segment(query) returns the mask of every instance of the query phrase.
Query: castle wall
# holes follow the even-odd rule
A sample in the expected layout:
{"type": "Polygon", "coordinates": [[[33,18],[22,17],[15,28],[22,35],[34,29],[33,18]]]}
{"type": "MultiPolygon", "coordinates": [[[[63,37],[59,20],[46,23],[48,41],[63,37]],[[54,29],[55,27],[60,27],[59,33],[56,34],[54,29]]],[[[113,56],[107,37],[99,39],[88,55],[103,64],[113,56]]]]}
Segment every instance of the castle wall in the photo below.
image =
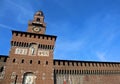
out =
{"type": "Polygon", "coordinates": [[[96,74],[98,75],[92,74],[93,75],[87,74],[56,74],[56,79],[54,84],[120,84],[120,79],[119,81],[120,77],[118,74],[108,74],[100,75],[96,74]]]}
{"type": "Polygon", "coordinates": [[[119,84],[120,82],[120,63],[104,62],[93,62],[81,61],[77,61],[61,60],[54,60],[54,84],[65,84],[64,82],[66,81],[66,84],[88,84],[88,83],[91,84],[114,84],[112,83],[119,84]]]}

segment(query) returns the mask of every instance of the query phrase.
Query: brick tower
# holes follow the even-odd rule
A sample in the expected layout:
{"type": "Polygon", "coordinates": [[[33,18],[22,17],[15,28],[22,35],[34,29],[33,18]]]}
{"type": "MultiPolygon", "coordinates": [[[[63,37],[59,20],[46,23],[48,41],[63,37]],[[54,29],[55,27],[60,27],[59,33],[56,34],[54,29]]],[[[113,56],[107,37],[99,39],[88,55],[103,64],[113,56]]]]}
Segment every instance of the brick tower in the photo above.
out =
{"type": "Polygon", "coordinates": [[[45,33],[46,29],[46,25],[44,21],[44,15],[42,11],[37,11],[39,12],[36,12],[32,21],[29,21],[28,25],[28,29],[27,32],[17,31],[12,31],[12,33],[11,48],[9,57],[7,60],[5,68],[5,77],[3,81],[3,84],[54,84],[54,80],[53,73],[54,75],[53,68],[53,56],[54,46],[56,38],[56,36],[50,35],[46,35],[45,33]]]}

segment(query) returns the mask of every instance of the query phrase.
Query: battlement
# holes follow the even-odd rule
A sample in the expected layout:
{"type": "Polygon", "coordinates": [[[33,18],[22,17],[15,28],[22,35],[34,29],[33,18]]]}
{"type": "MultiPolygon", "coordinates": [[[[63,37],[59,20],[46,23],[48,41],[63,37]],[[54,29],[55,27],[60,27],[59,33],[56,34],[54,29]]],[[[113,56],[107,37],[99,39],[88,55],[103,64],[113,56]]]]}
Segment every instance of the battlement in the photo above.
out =
{"type": "Polygon", "coordinates": [[[120,63],[118,62],[97,62],[93,61],[95,62],[91,61],[81,61],[67,60],[54,60],[54,65],[55,73],[58,74],[56,73],[63,74],[120,74],[120,63]]]}

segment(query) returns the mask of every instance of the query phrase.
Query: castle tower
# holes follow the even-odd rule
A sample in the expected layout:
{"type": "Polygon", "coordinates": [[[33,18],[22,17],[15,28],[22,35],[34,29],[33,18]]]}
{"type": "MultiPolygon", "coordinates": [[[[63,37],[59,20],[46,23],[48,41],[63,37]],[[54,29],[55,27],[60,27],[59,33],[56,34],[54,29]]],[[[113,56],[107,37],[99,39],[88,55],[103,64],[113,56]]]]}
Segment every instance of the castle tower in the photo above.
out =
{"type": "Polygon", "coordinates": [[[42,11],[37,11],[39,12],[36,12],[32,21],[29,21],[28,25],[28,29],[27,32],[18,31],[14,31],[13,29],[12,34],[11,47],[10,54],[5,67],[5,77],[3,81],[4,84],[53,84],[54,79],[53,74],[54,74],[53,69],[53,58],[54,46],[56,38],[56,36],[50,35],[46,35],[45,33],[46,29],[46,25],[44,21],[44,15],[42,11]]]}

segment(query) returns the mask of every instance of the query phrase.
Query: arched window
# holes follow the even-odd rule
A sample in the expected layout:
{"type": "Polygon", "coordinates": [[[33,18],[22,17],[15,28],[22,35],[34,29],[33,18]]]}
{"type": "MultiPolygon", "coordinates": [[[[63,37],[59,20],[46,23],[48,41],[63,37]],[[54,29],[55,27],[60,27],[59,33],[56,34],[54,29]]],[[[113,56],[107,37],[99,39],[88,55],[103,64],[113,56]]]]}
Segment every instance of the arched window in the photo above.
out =
{"type": "Polygon", "coordinates": [[[39,22],[40,22],[40,18],[37,18],[36,21],[39,22]]]}
{"type": "Polygon", "coordinates": [[[24,59],[22,59],[21,63],[24,63],[24,59]]]}
{"type": "Polygon", "coordinates": [[[21,84],[35,84],[35,81],[36,77],[32,72],[28,72],[24,74],[23,79],[23,83],[21,84]]]}
{"type": "Polygon", "coordinates": [[[15,63],[16,59],[13,59],[13,63],[15,63]]]}
{"type": "Polygon", "coordinates": [[[32,64],[32,60],[30,60],[30,64],[32,64]]]}

